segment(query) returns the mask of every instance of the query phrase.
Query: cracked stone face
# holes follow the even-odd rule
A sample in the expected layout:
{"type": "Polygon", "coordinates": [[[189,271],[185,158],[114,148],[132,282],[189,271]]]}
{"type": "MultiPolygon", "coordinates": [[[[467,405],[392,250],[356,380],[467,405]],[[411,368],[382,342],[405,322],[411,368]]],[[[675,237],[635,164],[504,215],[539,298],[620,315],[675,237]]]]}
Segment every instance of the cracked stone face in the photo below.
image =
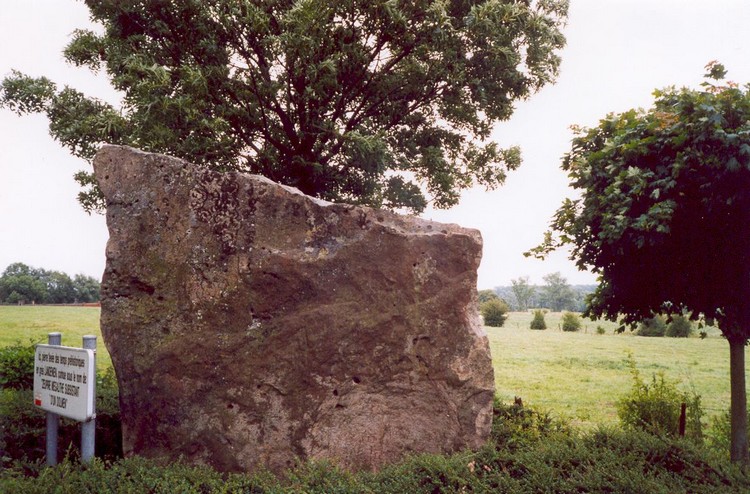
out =
{"type": "Polygon", "coordinates": [[[107,221],[110,234],[102,290],[101,330],[119,379],[125,453],[167,460],[182,459],[228,471],[248,471],[262,465],[278,472],[302,459],[328,459],[348,469],[375,469],[410,452],[448,452],[481,446],[489,435],[494,384],[488,344],[476,312],[476,273],[481,255],[481,238],[477,231],[366,208],[322,202],[258,176],[213,172],[177,159],[118,146],[104,146],[94,160],[95,173],[107,203],[107,221]]]}

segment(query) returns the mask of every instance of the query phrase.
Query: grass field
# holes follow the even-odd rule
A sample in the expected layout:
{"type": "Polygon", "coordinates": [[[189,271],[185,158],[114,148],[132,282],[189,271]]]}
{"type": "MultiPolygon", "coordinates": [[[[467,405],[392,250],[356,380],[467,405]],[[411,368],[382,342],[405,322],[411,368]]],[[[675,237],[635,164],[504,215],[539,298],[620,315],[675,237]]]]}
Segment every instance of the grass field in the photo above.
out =
{"type": "Polygon", "coordinates": [[[496,388],[499,395],[507,400],[519,395],[527,403],[570,419],[572,423],[584,427],[617,422],[615,402],[632,388],[632,378],[628,365],[628,354],[632,356],[642,377],[648,381],[653,373],[663,372],[668,379],[680,382],[679,389],[692,390],[702,396],[702,403],[707,417],[724,412],[729,409],[729,351],[727,343],[715,328],[709,329],[707,338],[650,338],[636,336],[630,332],[615,334],[616,323],[584,320],[584,329],[576,333],[565,333],[558,329],[561,314],[546,314],[547,330],[530,330],[531,313],[511,313],[503,328],[486,328],[489,337],[495,372],[496,388]],[[595,334],[597,325],[602,325],[607,332],[603,335],[595,334]]]}
{"type": "Polygon", "coordinates": [[[50,306],[0,306],[0,346],[6,346],[19,341],[26,343],[30,341],[37,343],[47,343],[47,333],[52,332],[62,332],[62,345],[76,347],[82,347],[82,335],[97,335],[97,367],[104,368],[111,366],[111,359],[105,347],[99,328],[100,309],[96,307],[50,306]]]}
{"type": "MultiPolygon", "coordinates": [[[[584,329],[577,333],[564,333],[559,330],[560,314],[546,314],[548,330],[536,331],[529,329],[531,313],[511,313],[503,328],[487,328],[493,359],[497,393],[507,401],[518,395],[527,403],[569,419],[574,424],[584,427],[617,423],[615,402],[631,389],[632,380],[627,364],[628,354],[632,355],[642,376],[648,380],[652,373],[663,371],[669,379],[680,382],[683,389],[694,389],[701,397],[707,416],[719,414],[729,408],[728,345],[715,329],[709,330],[709,338],[648,338],[635,336],[631,333],[615,334],[616,323],[584,321],[584,329]],[[597,325],[602,325],[607,332],[603,335],[595,334],[597,325]]],[[[22,341],[47,342],[47,332],[58,331],[63,333],[63,345],[80,347],[83,334],[98,335],[97,361],[100,368],[112,365],[99,330],[99,307],[0,306],[0,346],[22,341]]]]}

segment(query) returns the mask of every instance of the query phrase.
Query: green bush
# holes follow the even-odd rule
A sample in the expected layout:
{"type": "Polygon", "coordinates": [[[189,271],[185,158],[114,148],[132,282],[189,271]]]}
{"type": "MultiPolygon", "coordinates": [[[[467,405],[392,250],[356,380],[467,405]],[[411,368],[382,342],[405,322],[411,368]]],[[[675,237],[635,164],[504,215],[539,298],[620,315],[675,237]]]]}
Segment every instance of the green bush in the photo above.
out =
{"type": "Polygon", "coordinates": [[[520,399],[516,398],[513,404],[505,404],[499,398],[495,397],[493,408],[493,418],[491,434],[491,442],[497,449],[514,450],[522,447],[526,447],[557,434],[569,436],[573,434],[572,429],[564,422],[555,418],[548,413],[542,412],[530,407],[525,407],[520,399]]]}
{"type": "MultiPolygon", "coordinates": [[[[716,451],[727,457],[730,449],[731,437],[731,426],[730,411],[728,410],[721,414],[713,417],[705,434],[708,445],[716,451]]],[[[750,425],[750,409],[748,412],[748,422],[750,425]]]]}
{"type": "Polygon", "coordinates": [[[492,327],[502,327],[507,317],[509,310],[509,306],[502,299],[491,299],[481,304],[480,309],[485,325],[492,327]]]}
{"type": "Polygon", "coordinates": [[[601,335],[607,334],[606,333],[606,331],[604,327],[600,325],[597,325],[596,332],[596,334],[601,335]]]}
{"type": "Polygon", "coordinates": [[[530,324],[530,329],[535,330],[544,330],[547,328],[544,316],[544,312],[540,309],[536,309],[538,310],[534,310],[534,315],[532,320],[530,324]]]}
{"type": "Polygon", "coordinates": [[[576,332],[580,330],[582,326],[582,322],[580,316],[575,313],[566,311],[562,315],[562,330],[566,332],[576,332]]]}
{"type": "Polygon", "coordinates": [[[19,341],[9,346],[0,348],[0,388],[7,389],[32,389],[34,372],[35,346],[34,342],[31,340],[25,344],[19,341]]]}
{"type": "Polygon", "coordinates": [[[643,380],[635,365],[631,355],[628,362],[633,380],[633,386],[630,392],[616,403],[618,416],[623,426],[628,429],[635,429],[661,436],[677,436],[679,432],[679,425],[682,403],[687,404],[685,436],[696,441],[702,441],[702,425],[701,420],[703,413],[700,401],[700,396],[679,391],[674,383],[667,380],[663,372],[653,375],[650,383],[643,380]]]}
{"type": "Polygon", "coordinates": [[[691,321],[686,317],[682,315],[675,315],[667,327],[665,335],[669,337],[689,337],[693,331],[693,326],[691,321]]]}
{"type": "Polygon", "coordinates": [[[666,322],[663,316],[658,315],[645,320],[640,323],[636,332],[637,336],[656,337],[661,337],[665,336],[666,330],[666,322]]]}

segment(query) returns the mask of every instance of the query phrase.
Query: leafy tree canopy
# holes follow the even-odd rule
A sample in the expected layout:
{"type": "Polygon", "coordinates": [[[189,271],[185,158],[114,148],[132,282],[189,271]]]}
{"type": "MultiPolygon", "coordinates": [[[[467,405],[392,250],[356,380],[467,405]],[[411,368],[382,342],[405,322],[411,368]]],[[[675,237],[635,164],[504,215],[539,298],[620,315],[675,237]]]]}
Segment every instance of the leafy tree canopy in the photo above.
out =
{"type": "MultiPolygon", "coordinates": [[[[487,140],[495,122],[510,118],[515,103],[554,79],[560,62],[557,52],[565,43],[560,30],[567,14],[568,0],[421,0],[413,1],[383,0],[257,0],[249,3],[232,0],[132,0],[119,2],[86,0],[93,20],[103,26],[103,34],[79,29],[63,53],[70,63],[106,72],[114,87],[125,95],[120,109],[66,87],[60,90],[52,81],[15,72],[2,82],[0,104],[20,114],[43,111],[49,118],[51,134],[75,155],[90,160],[102,142],[131,145],[149,151],[167,153],[218,169],[255,172],[323,199],[421,211],[431,199],[438,208],[456,204],[461,190],[478,183],[491,188],[503,183],[506,173],[521,163],[518,148],[502,149],[487,140]]],[[[103,204],[90,173],[82,172],[75,177],[85,188],[79,198],[89,212],[103,204]]]]}
{"type": "MultiPolygon", "coordinates": [[[[668,88],[654,92],[656,98],[653,108],[609,115],[593,129],[577,128],[571,152],[564,157],[563,169],[568,171],[572,186],[583,192],[580,199],[566,200],[553,219],[555,234],[548,233],[543,244],[531,252],[541,255],[563,244],[572,244],[572,257],[581,269],[589,269],[601,276],[601,283],[590,302],[588,314],[615,319],[622,314],[626,323],[634,324],[657,313],[691,313],[694,319],[702,315],[717,319],[725,336],[744,340],[750,333],[750,238],[746,230],[750,213],[750,91],[730,82],[723,85],[705,82],[702,90],[668,88]]],[[[726,72],[720,64],[711,63],[707,76],[721,80],[726,72]]]]}

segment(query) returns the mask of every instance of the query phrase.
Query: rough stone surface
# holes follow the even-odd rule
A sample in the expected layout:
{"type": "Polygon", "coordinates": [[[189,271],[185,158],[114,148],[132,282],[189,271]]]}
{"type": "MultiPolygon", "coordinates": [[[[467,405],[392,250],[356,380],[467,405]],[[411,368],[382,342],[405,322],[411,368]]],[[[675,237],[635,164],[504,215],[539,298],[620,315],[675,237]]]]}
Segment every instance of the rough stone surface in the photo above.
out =
{"type": "Polygon", "coordinates": [[[277,472],[301,459],[328,459],[348,468],[377,468],[410,452],[446,452],[481,446],[489,434],[494,383],[488,344],[475,309],[476,272],[481,256],[481,238],[477,231],[361,207],[319,201],[258,176],[211,172],[177,159],[117,146],[104,146],[94,161],[96,177],[107,201],[107,220],[110,233],[102,291],[101,329],[119,379],[125,453],[170,460],[181,456],[189,461],[231,471],[248,471],[262,464],[277,472]]]}

